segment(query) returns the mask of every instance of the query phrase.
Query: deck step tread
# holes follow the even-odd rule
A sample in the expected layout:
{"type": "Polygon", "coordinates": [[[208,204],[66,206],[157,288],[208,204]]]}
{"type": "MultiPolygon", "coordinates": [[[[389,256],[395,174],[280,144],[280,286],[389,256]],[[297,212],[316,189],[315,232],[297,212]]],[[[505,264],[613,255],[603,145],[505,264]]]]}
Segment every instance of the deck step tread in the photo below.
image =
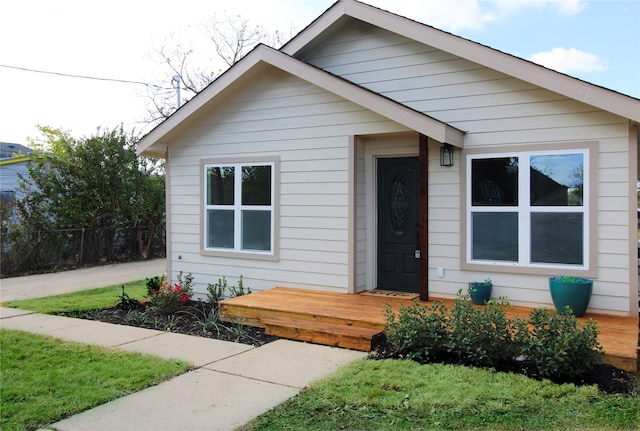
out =
{"type": "Polygon", "coordinates": [[[333,333],[337,335],[349,335],[365,337],[373,337],[380,334],[382,331],[375,329],[354,326],[345,324],[333,323],[279,316],[275,316],[271,317],[263,318],[262,321],[266,326],[278,326],[294,328],[312,329],[328,333],[333,333]]]}
{"type": "Polygon", "coordinates": [[[346,324],[333,323],[279,316],[262,318],[266,334],[280,337],[290,339],[363,351],[370,351],[377,344],[379,339],[382,335],[382,331],[374,329],[351,326],[346,324]]]}

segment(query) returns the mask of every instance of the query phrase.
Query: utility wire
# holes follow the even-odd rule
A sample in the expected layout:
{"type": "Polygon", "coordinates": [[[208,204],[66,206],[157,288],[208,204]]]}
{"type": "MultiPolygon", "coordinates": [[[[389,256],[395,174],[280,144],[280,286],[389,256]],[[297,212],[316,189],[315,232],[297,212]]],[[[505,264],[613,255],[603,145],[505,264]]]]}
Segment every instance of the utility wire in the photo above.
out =
{"type": "Polygon", "coordinates": [[[153,87],[157,89],[170,90],[174,90],[175,88],[164,87],[160,86],[139,81],[133,81],[120,79],[108,78],[95,77],[89,76],[47,71],[33,69],[22,67],[6,65],[0,64],[0,67],[11,69],[37,73],[54,75],[68,77],[94,80],[103,81],[123,83],[128,84],[143,85],[149,87],[153,87]]]}

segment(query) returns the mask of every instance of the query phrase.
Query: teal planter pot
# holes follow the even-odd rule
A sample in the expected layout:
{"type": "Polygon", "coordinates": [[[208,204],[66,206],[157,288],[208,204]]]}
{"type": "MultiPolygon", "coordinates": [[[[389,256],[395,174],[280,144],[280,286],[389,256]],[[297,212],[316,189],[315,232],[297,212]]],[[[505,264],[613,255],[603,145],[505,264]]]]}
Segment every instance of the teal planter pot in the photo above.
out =
{"type": "Polygon", "coordinates": [[[593,280],[570,277],[551,277],[549,280],[550,293],[555,307],[559,313],[564,314],[566,306],[570,306],[575,317],[581,317],[585,314],[592,294],[593,286],[593,280]]]}
{"type": "Polygon", "coordinates": [[[469,282],[469,294],[473,303],[477,305],[485,305],[485,302],[489,301],[491,296],[492,288],[492,282],[469,282]]]}

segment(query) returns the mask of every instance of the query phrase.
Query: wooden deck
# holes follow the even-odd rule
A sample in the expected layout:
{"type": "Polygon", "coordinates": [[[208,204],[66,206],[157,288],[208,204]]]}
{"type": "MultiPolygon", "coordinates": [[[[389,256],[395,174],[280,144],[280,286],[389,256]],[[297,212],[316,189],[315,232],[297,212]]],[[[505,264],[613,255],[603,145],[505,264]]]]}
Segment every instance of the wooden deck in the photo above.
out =
{"type": "MultiPolygon", "coordinates": [[[[385,325],[385,319],[382,310],[388,303],[397,311],[401,304],[408,305],[418,295],[382,293],[343,294],[278,287],[273,289],[222,301],[220,313],[220,320],[265,328],[266,332],[280,337],[359,350],[368,351],[374,346],[385,325]]],[[[585,317],[578,319],[585,322],[589,317],[598,322],[599,340],[605,351],[604,362],[628,371],[638,373],[638,318],[588,313],[585,317]]],[[[507,313],[511,315],[517,314],[524,317],[529,314],[531,308],[512,306],[507,313]]],[[[449,305],[453,300],[442,300],[449,305]]]]}

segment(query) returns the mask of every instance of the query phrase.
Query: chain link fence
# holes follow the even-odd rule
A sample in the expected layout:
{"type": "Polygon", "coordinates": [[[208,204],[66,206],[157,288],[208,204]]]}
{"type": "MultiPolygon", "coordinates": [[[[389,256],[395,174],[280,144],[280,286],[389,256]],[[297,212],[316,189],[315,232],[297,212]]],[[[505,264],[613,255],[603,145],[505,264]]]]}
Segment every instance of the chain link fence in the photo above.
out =
{"type": "Polygon", "coordinates": [[[146,227],[124,227],[112,229],[90,229],[86,228],[55,230],[27,231],[15,226],[3,228],[0,233],[0,277],[7,277],[44,272],[60,269],[65,269],[114,262],[140,260],[165,256],[166,248],[164,229],[150,229],[146,227]]]}

